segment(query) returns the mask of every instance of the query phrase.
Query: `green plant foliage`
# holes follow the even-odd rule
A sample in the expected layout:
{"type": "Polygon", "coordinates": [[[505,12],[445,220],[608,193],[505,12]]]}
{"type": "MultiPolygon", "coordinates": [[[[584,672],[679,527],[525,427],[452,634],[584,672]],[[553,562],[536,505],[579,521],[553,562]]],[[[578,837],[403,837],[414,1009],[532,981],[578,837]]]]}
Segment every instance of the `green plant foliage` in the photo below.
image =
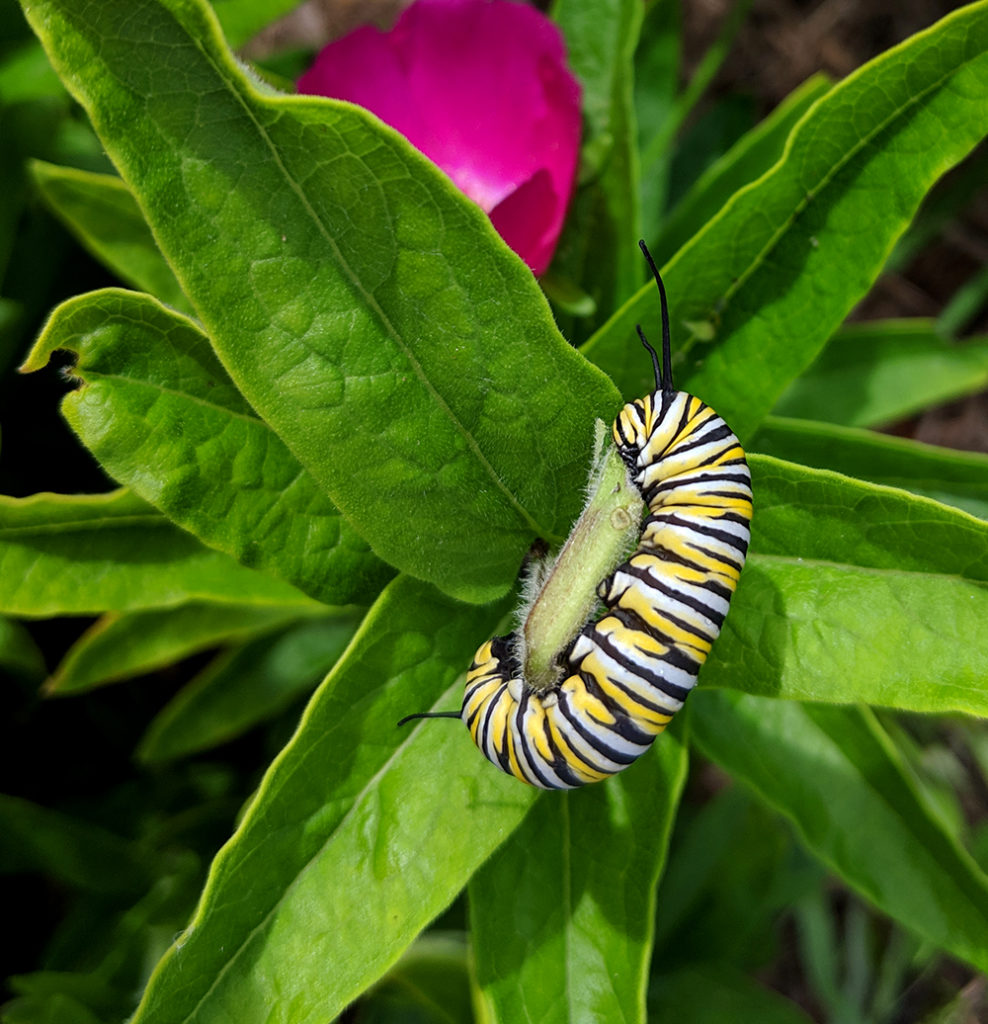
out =
{"type": "Polygon", "coordinates": [[[207,749],[229,740],[281,710],[294,699],[312,691],[334,665],[355,631],[358,619],[353,613],[319,617],[278,632],[275,636],[263,637],[221,656],[196,677],[155,717],[137,749],[138,758],[148,763],[165,761],[207,749]]]}
{"type": "Polygon", "coordinates": [[[0,616],[0,668],[19,676],[35,681],[41,680],[45,673],[44,656],[26,629],[16,621],[0,616]]]}
{"type": "Polygon", "coordinates": [[[686,746],[671,734],[657,746],[652,757],[643,758],[609,785],[544,796],[508,844],[471,881],[472,930],[478,963],[477,981],[488,1019],[492,1021],[545,1020],[644,1019],[646,985],[655,912],[655,891],[686,773],[686,746]]]}
{"type": "MultiPolygon", "coordinates": [[[[903,233],[928,188],[949,168],[963,158],[988,131],[988,22],[981,4],[964,8],[861,68],[819,99],[791,132],[784,155],[771,170],[741,191],[662,268],[680,357],[679,388],[702,395],[746,439],[792,379],[806,367],[878,275],[895,240],[903,233]]],[[[656,298],[647,286],[610,319],[587,344],[585,353],[609,373],[627,397],[648,391],[647,371],[628,342],[636,323],[654,321],[656,298]]]]}
{"type": "Polygon", "coordinates": [[[318,604],[303,608],[280,605],[249,607],[236,603],[226,604],[191,602],[171,609],[159,609],[101,616],[73,645],[48,680],[46,690],[51,695],[68,695],[149,672],[211,647],[264,634],[307,615],[320,616],[325,612],[318,604]]]}
{"type": "Polygon", "coordinates": [[[655,1020],[675,1020],[681,1024],[722,1024],[728,1020],[735,1024],[809,1024],[811,1019],[792,1003],[776,995],[729,965],[711,964],[702,966],[692,966],[655,977],[649,999],[649,1009],[655,1020]]]}
{"type": "Polygon", "coordinates": [[[851,476],[866,477],[876,483],[902,488],[961,509],[984,519],[988,518],[988,456],[981,453],[955,451],[862,430],[803,420],[789,419],[772,416],[765,420],[753,440],[752,447],[757,451],[783,459],[828,469],[851,476]]]}
{"type": "Polygon", "coordinates": [[[5,839],[0,851],[0,873],[44,871],[70,886],[100,893],[139,892],[148,885],[151,875],[150,867],[131,844],[85,821],[77,821],[65,815],[11,796],[0,794],[0,828],[5,839]]]}
{"type": "Polygon", "coordinates": [[[809,79],[758,125],[747,133],[697,179],[666,220],[654,245],[650,246],[653,257],[661,265],[669,259],[713,218],[741,187],[755,180],[772,167],[782,155],[786,140],[792,129],[816,100],[830,89],[831,83],[824,75],[816,75],[809,79]]]}
{"type": "Polygon", "coordinates": [[[382,558],[469,600],[488,600],[506,592],[533,537],[560,538],[577,510],[594,416],[613,414],[617,396],[609,381],[564,344],[530,272],[497,238],[484,215],[403,140],[355,107],[314,99],[260,95],[222,45],[215,25],[199,4],[119,1],[100,5],[98,17],[84,16],[76,4],[44,1],[24,6],[59,72],[88,113],[137,200],[235,384],[382,558]],[[464,378],[490,381],[485,393],[461,388],[464,378]],[[147,104],[146,95],[166,92],[168,104],[147,104]],[[224,122],[223,135],[207,126],[224,122]]]}
{"type": "MultiPolygon", "coordinates": [[[[577,195],[545,290],[565,313],[561,335],[539,284],[472,203],[396,133],[356,106],[277,91],[283,53],[256,77],[231,53],[291,1],[19,0],[29,21],[0,36],[0,235],[0,372],[20,355],[40,322],[21,377],[0,377],[4,440],[39,455],[0,499],[0,667],[15,680],[0,743],[19,741],[25,790],[0,798],[0,873],[64,894],[64,915],[0,1012],[6,1022],[132,1020],[133,1024],[321,1024],[342,1014],[364,1022],[666,1021],[807,1024],[805,1012],[752,979],[804,971],[798,994],[842,1024],[890,1019],[899,995],[946,956],[988,971],[988,832],[966,816],[988,781],[988,744],[976,717],[988,714],[988,460],[864,430],[985,386],[985,338],[952,339],[984,306],[983,274],[959,283],[940,320],[841,325],[885,267],[900,266],[965,209],[985,168],[976,151],[916,214],[931,189],[988,135],[988,0],[966,6],[835,83],[815,75],[750,131],[755,105],[735,93],[699,107],[749,8],[736,4],[691,78],[680,86],[681,12],[670,0],[559,0],[551,7],[582,85],[586,129],[577,195]],[[515,627],[507,599],[525,556],[559,552],[585,500],[596,423],[655,386],[634,325],[657,341],[659,301],[633,242],[654,238],[669,296],[676,384],[708,401],[747,443],[755,498],[750,557],[697,693],[650,752],[612,780],[571,793],[537,793],[487,764],[460,721],[396,723],[418,712],[457,712],[470,659],[485,638],[515,627]],[[55,351],[73,356],[61,404],[68,456],[51,439],[55,351]],[[120,490],[76,495],[61,473],[92,479],[90,454],[120,490]],[[95,614],[92,624],[36,621],[95,614]]],[[[567,547],[566,600],[544,602],[536,619],[554,637],[563,608],[592,606],[602,570],[587,563],[605,528],[567,547]]],[[[550,672],[560,641],[539,652],[550,672]]]]}
{"type": "Polygon", "coordinates": [[[134,1023],[231,1014],[240,1020],[322,1021],[335,1015],[391,965],[430,920],[447,906],[477,868],[522,819],[535,794],[496,772],[476,773],[478,755],[461,728],[398,730],[394,725],[402,715],[441,700],[470,657],[477,636],[492,628],[497,618],[489,610],[471,609],[454,616],[454,605],[430,587],[400,576],[385,589],[344,656],[310,703],[297,732],[273,764],[233,838],[214,864],[195,918],[158,967],[134,1023]],[[265,879],[264,888],[241,900],[244,872],[265,879]]]}
{"type": "Polygon", "coordinates": [[[209,549],[179,529],[136,496],[123,489],[105,495],[79,496],[40,494],[24,499],[0,497],[0,612],[25,617],[92,614],[172,607],[194,600],[240,603],[249,606],[282,605],[306,610],[314,604],[293,586],[239,565],[231,557],[209,549]]]}
{"type": "Polygon", "coordinates": [[[180,525],[245,564],[273,573],[330,605],[369,599],[391,574],[344,519],[297,460],[236,390],[196,324],[147,296],[112,289],[80,296],[58,307],[22,369],[29,372],[43,366],[56,348],[78,353],[74,374],[84,385],[63,400],[65,418],[110,472],[180,525]]]}
{"type": "Polygon", "coordinates": [[[466,944],[461,934],[433,932],[421,936],[360,1005],[361,1021],[370,1024],[453,1024],[471,1019],[471,997],[466,944]]]}
{"type": "Polygon", "coordinates": [[[632,63],[643,15],[642,4],[636,0],[555,0],[552,13],[564,35],[569,63],[583,86],[583,107],[586,124],[581,160],[581,180],[567,220],[554,272],[579,281],[598,311],[608,311],[631,295],[642,282],[643,269],[635,244],[641,233],[640,224],[638,166],[635,152],[636,132],[634,116],[632,63]]]}
{"type": "Polygon", "coordinates": [[[171,269],[161,255],[146,222],[131,193],[119,177],[55,165],[35,159],[29,166],[36,187],[48,206],[86,247],[122,280],[153,295],[163,302],[189,314],[191,309],[171,269]]]}
{"type": "Polygon", "coordinates": [[[733,693],[705,691],[696,695],[693,721],[698,748],[737,778],[744,781],[794,823],[806,845],[872,902],[942,948],[984,970],[988,957],[984,942],[988,921],[988,880],[921,797],[894,748],[871,713],[859,708],[829,707],[774,700],[733,693]]]}
{"type": "Polygon", "coordinates": [[[962,344],[951,344],[930,322],[909,320],[858,323],[846,326],[833,337],[809,369],[792,383],[774,408],[777,415],[859,427],[878,427],[937,403],[976,392],[988,386],[988,338],[971,339],[962,344]]]}

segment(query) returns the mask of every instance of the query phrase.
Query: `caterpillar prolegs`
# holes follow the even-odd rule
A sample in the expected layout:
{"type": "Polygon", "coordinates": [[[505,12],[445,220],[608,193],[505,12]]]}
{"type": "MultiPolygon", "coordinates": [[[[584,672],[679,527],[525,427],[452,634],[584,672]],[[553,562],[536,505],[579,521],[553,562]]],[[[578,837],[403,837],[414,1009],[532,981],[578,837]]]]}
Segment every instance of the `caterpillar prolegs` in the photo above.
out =
{"type": "Polygon", "coordinates": [[[662,314],[662,365],[639,326],[638,335],[652,358],[657,388],[652,393],[623,406],[611,428],[615,445],[647,507],[636,551],[599,584],[598,595],[606,610],[581,628],[561,658],[558,681],[538,690],[527,681],[519,657],[518,632],[490,639],[479,648],[468,671],[461,711],[407,717],[461,717],[484,755],[505,772],[528,784],[547,789],[570,789],[614,775],[642,755],[683,704],[722,625],[747,554],[752,504],[749,471],[741,444],[722,418],[696,397],[673,389],[669,321],[664,286],[644,242],[640,244],[659,289],[662,314]]]}

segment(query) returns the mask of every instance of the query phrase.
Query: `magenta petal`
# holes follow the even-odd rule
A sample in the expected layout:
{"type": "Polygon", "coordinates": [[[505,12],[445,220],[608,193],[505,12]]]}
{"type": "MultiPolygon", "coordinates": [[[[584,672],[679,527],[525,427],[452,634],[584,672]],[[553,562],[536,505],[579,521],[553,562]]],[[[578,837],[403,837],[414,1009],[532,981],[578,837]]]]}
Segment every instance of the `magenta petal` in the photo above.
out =
{"type": "Polygon", "coordinates": [[[581,130],[579,86],[564,64],[564,48],[559,30],[534,8],[507,0],[418,0],[403,14],[390,34],[366,26],[325,48],[299,83],[299,90],[349,100],[369,109],[397,129],[444,170],[461,189],[487,211],[504,238],[537,274],[545,270],[552,256],[573,187],[581,130]]]}

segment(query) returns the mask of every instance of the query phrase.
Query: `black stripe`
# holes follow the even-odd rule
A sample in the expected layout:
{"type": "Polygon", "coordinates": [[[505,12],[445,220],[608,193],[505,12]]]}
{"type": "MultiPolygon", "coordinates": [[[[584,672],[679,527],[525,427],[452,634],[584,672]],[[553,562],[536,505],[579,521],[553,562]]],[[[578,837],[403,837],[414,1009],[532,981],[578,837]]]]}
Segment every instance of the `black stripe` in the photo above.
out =
{"type": "Polygon", "coordinates": [[[622,573],[632,576],[641,581],[645,586],[677,601],[703,615],[713,622],[719,630],[726,613],[710,607],[691,595],[683,593],[668,583],[657,579],[645,568],[633,566],[630,562],[618,567],[614,574],[622,573]]]}
{"type": "MultiPolygon", "coordinates": [[[[643,523],[643,532],[650,524],[659,523],[669,526],[676,526],[722,542],[733,548],[740,549],[742,544],[747,548],[747,542],[728,531],[719,530],[709,524],[705,518],[702,522],[689,521],[679,517],[676,513],[657,512],[649,515],[643,523]]],[[[743,517],[740,522],[746,526],[749,521],[743,517]]]]}
{"type": "MultiPolygon", "coordinates": [[[[640,661],[634,661],[617,648],[605,634],[599,633],[592,638],[615,662],[645,683],[667,696],[682,701],[691,688],[684,688],[667,680],[640,661]]],[[[611,609],[611,614],[631,630],[644,633],[669,647],[666,653],[656,660],[661,664],[667,663],[696,677],[699,666],[695,660],[689,658],[672,642],[671,638],[664,637],[655,630],[646,626],[639,617],[629,609],[611,609]]],[[[641,701],[641,697],[628,689],[620,681],[608,676],[608,680],[628,694],[633,701],[641,701]]],[[[667,714],[669,709],[657,704],[652,709],[667,714]]],[[[653,657],[642,652],[647,657],[653,657]]]]}
{"type": "MultiPolygon", "coordinates": [[[[675,489],[683,485],[682,476],[686,473],[695,473],[689,479],[689,484],[703,484],[722,481],[729,482],[741,482],[741,474],[731,473],[711,472],[707,471],[698,473],[694,470],[687,470],[682,473],[677,473],[674,477],[665,478],[654,485],[652,489],[658,492],[675,489]]],[[[746,479],[750,480],[750,473],[746,479]]]]}
{"type": "MultiPolygon", "coordinates": [[[[568,703],[561,693],[560,706],[561,712],[577,734],[599,755],[619,765],[626,766],[634,762],[641,753],[625,754],[605,745],[602,746],[599,738],[589,733],[585,728],[579,714],[569,707],[568,703]]],[[[604,765],[594,765],[596,769],[613,775],[617,769],[612,769],[604,765]]]]}
{"type": "MultiPolygon", "coordinates": [[[[684,440],[666,449],[663,453],[664,457],[675,456],[709,444],[713,444],[729,437],[733,439],[732,444],[739,443],[728,426],[721,420],[721,427],[714,430],[704,429],[694,437],[692,433],[684,440]]],[[[711,457],[716,458],[723,448],[717,453],[711,457]]],[[[707,461],[699,464],[706,465],[707,461]]]]}
{"type": "MultiPolygon", "coordinates": [[[[525,729],[524,720],[530,701],[535,701],[541,706],[541,698],[526,687],[519,704],[516,717],[521,741],[521,751],[532,775],[538,779],[546,788],[555,790],[559,788],[558,784],[546,775],[542,767],[543,758],[532,748],[525,729]]],[[[547,727],[547,722],[543,716],[543,732],[547,727]]],[[[543,715],[547,714],[543,705],[543,715]]],[[[550,747],[552,742],[547,735],[550,747]]]]}
{"type": "MultiPolygon", "coordinates": [[[[597,723],[612,731],[616,732],[627,741],[646,748],[653,742],[654,736],[637,725],[629,716],[627,711],[616,703],[612,697],[604,692],[595,676],[587,670],[581,668],[578,673],[590,693],[608,708],[615,720],[614,724],[597,723]]],[[[657,708],[653,710],[668,714],[668,709],[657,708]]],[[[620,684],[611,680],[618,687],[627,692],[620,684]]],[[[641,701],[636,697],[631,695],[639,705],[641,701]]]]}
{"type": "Polygon", "coordinates": [[[646,541],[643,536],[636,554],[641,553],[652,555],[668,562],[684,566],[706,574],[710,572],[707,567],[685,557],[661,544],[654,544],[646,541]]]}

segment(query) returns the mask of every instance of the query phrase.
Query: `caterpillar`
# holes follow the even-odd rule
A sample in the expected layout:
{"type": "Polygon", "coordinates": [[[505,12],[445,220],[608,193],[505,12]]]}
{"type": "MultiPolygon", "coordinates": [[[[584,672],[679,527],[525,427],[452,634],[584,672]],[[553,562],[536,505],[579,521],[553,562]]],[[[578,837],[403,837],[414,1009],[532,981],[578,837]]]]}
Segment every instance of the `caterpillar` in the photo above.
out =
{"type": "Polygon", "coordinates": [[[545,789],[571,789],[612,776],[641,757],[683,704],[721,628],[746,557],[752,511],[750,475],[741,444],[722,418],[699,399],[673,388],[668,308],[663,282],[644,242],[639,243],[661,295],[662,365],[639,324],[635,330],[652,359],[656,386],[652,393],[623,406],[612,425],[613,441],[647,507],[636,550],[597,586],[604,611],[582,627],[559,659],[560,673],[555,684],[538,690],[526,680],[519,652],[518,631],[483,643],[468,669],[461,711],[414,714],[401,720],[437,717],[462,718],[477,746],[494,765],[523,782],[545,789]]]}

